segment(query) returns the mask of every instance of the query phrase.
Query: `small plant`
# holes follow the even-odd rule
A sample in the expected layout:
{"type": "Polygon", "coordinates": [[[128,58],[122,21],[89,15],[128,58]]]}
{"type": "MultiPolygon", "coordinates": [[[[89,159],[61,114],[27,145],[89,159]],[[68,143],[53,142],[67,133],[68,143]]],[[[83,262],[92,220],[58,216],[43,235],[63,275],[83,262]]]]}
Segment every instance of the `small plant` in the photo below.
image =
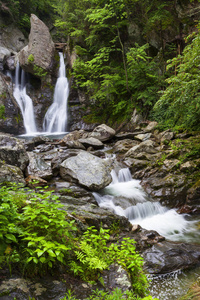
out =
{"type": "Polygon", "coordinates": [[[34,62],[34,58],[33,54],[30,54],[28,57],[28,62],[33,63],[34,62]]]}

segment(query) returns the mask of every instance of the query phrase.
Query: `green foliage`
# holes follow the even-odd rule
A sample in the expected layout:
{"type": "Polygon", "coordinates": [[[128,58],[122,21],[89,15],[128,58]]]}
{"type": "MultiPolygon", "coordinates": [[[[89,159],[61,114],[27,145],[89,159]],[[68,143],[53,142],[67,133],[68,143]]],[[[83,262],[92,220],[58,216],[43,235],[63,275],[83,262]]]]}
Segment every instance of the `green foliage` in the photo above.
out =
{"type": "Polygon", "coordinates": [[[46,72],[43,68],[36,65],[33,66],[34,74],[35,76],[40,78],[44,78],[43,79],[47,76],[48,72],[46,72]]]}
{"type": "Polygon", "coordinates": [[[4,105],[0,105],[0,119],[5,119],[5,106],[4,105]]]}
{"type": "Polygon", "coordinates": [[[1,214],[0,219],[1,223],[0,232],[1,245],[0,254],[0,263],[7,262],[10,268],[17,263],[21,266],[26,274],[32,275],[42,274],[55,267],[59,264],[65,264],[69,256],[69,252],[72,248],[73,233],[77,230],[72,221],[66,221],[66,212],[62,210],[62,205],[56,202],[56,197],[50,192],[41,190],[40,192],[33,192],[26,193],[17,187],[11,187],[2,187],[0,191],[0,199],[1,203],[0,210],[1,214]]]}
{"type": "MultiPolygon", "coordinates": [[[[150,296],[149,296],[142,298],[135,296],[133,292],[129,291],[122,292],[120,289],[116,288],[111,292],[110,293],[102,290],[98,290],[98,289],[92,292],[92,294],[85,300],[119,300],[123,299],[132,300],[158,300],[157,298],[153,298],[150,296]]],[[[72,295],[71,291],[68,291],[68,292],[65,297],[60,300],[78,300],[72,295]]]]}
{"type": "Polygon", "coordinates": [[[28,58],[28,62],[32,63],[33,61],[34,63],[34,58],[33,54],[30,54],[28,58]]]}
{"type": "Polygon", "coordinates": [[[198,31],[193,38],[191,43],[186,46],[183,52],[183,54],[176,57],[169,61],[168,62],[168,69],[173,69],[175,73],[171,77],[166,80],[169,85],[155,105],[154,110],[154,117],[159,121],[165,125],[169,127],[178,126],[182,128],[195,129],[199,129],[200,105],[200,94],[199,90],[200,76],[200,72],[198,67],[200,63],[200,32],[198,31]]]}
{"type": "Polygon", "coordinates": [[[85,280],[97,280],[100,276],[100,272],[105,269],[108,269],[111,264],[115,262],[122,266],[128,273],[131,279],[133,290],[136,295],[144,296],[146,292],[148,286],[148,282],[146,276],[142,270],[143,264],[143,260],[141,256],[135,251],[135,241],[129,238],[124,238],[121,243],[117,244],[110,243],[112,244],[108,245],[108,243],[110,238],[109,231],[101,228],[99,232],[93,227],[90,227],[83,235],[81,241],[76,244],[76,248],[78,249],[74,251],[77,260],[73,260],[70,264],[71,269],[74,271],[75,275],[78,275],[85,280]]]}

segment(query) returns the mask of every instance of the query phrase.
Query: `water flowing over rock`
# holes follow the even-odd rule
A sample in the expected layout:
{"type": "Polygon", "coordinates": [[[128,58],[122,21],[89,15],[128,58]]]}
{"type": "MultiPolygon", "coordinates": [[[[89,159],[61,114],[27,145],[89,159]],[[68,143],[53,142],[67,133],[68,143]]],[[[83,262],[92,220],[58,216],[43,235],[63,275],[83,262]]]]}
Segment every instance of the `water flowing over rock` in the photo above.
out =
{"type": "Polygon", "coordinates": [[[37,66],[50,73],[53,71],[53,60],[55,52],[55,47],[50,34],[47,26],[36,16],[32,14],[31,17],[31,31],[29,37],[29,44],[20,51],[19,55],[19,59],[20,65],[25,71],[36,75],[36,73],[33,66],[37,66]]]}
{"type": "Polygon", "coordinates": [[[69,86],[68,81],[66,77],[66,73],[64,59],[63,53],[59,53],[60,59],[59,76],[56,83],[54,94],[54,98],[53,102],[47,111],[44,118],[43,127],[44,131],[52,133],[53,132],[65,132],[67,128],[67,121],[68,117],[67,106],[67,102],[69,94],[69,86]]]}
{"type": "Polygon", "coordinates": [[[0,135],[0,158],[3,162],[4,160],[6,164],[8,164],[19,167],[23,172],[24,170],[28,164],[29,160],[27,153],[22,142],[16,138],[10,136],[4,135],[0,135]]]}
{"type": "Polygon", "coordinates": [[[77,156],[69,158],[62,163],[60,169],[60,173],[62,178],[68,180],[71,178],[74,180],[78,181],[79,184],[91,190],[99,190],[103,188],[109,184],[112,180],[110,173],[110,167],[108,162],[101,159],[85,151],[81,151],[77,156]]]}
{"type": "Polygon", "coordinates": [[[0,74],[0,96],[1,94],[0,101],[1,112],[0,123],[0,131],[9,133],[16,134],[21,130],[21,127],[22,123],[19,117],[19,112],[20,112],[16,102],[12,94],[12,86],[10,77],[0,74]]]}

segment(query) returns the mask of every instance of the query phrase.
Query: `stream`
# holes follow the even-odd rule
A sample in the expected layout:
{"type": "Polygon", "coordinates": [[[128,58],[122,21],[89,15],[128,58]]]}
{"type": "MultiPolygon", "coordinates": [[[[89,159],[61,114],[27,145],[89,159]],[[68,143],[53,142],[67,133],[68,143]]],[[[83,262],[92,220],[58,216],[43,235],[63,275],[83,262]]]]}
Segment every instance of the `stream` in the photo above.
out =
{"type": "MultiPolygon", "coordinates": [[[[200,235],[198,228],[199,218],[195,220],[186,214],[178,214],[176,209],[169,209],[163,206],[159,202],[155,202],[146,195],[141,186],[139,180],[132,179],[131,173],[128,168],[124,169],[121,169],[117,175],[115,171],[112,171],[112,183],[99,193],[94,193],[95,198],[99,206],[110,210],[119,215],[127,217],[132,224],[138,224],[145,229],[156,231],[170,241],[175,241],[191,243],[200,243],[200,235]]],[[[150,277],[151,284],[149,289],[152,296],[157,297],[161,300],[174,300],[185,294],[192,283],[197,279],[200,274],[200,268],[196,268],[195,270],[185,271],[178,271],[168,274],[150,277]]]]}

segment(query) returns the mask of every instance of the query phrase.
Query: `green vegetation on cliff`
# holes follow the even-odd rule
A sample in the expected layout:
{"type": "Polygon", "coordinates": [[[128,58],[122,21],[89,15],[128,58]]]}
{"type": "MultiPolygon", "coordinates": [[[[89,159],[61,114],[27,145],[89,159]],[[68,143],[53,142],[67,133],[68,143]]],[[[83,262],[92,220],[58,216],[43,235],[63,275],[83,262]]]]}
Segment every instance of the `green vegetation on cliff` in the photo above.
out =
{"type": "Polygon", "coordinates": [[[79,0],[75,1],[67,0],[52,1],[48,0],[32,0],[28,1],[16,0],[1,0],[0,5],[1,14],[9,14],[22,30],[28,33],[30,28],[29,19],[31,13],[35,14],[52,28],[54,23],[53,37],[55,41],[69,42],[70,49],[76,52],[76,60],[73,66],[72,74],[75,78],[74,87],[80,89],[86,94],[91,113],[88,119],[111,123],[129,120],[135,107],[144,118],[158,120],[164,128],[175,126],[192,129],[199,129],[199,93],[198,89],[199,79],[199,28],[195,28],[195,19],[199,20],[198,0],[173,1],[151,0],[79,0]],[[194,29],[196,34],[189,36],[186,46],[186,36],[194,29]]]}

